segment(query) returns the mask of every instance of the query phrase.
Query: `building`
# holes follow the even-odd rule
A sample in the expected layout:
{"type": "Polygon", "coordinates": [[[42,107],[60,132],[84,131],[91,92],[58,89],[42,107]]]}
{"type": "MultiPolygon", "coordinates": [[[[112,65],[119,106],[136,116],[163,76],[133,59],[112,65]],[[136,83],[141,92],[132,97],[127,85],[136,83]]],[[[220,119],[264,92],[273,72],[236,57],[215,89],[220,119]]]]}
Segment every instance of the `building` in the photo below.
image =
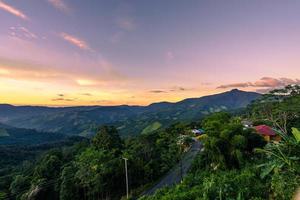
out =
{"type": "Polygon", "coordinates": [[[202,129],[194,129],[190,131],[196,136],[199,136],[205,133],[206,132],[202,129]]]}
{"type": "Polygon", "coordinates": [[[265,140],[269,142],[269,141],[273,140],[271,141],[280,141],[281,139],[280,135],[278,135],[278,134],[275,130],[270,127],[266,125],[259,125],[254,127],[258,134],[259,134],[264,137],[265,140]]]}
{"type": "Polygon", "coordinates": [[[252,121],[248,120],[242,120],[242,123],[245,128],[249,128],[253,127],[253,125],[252,121]]]}

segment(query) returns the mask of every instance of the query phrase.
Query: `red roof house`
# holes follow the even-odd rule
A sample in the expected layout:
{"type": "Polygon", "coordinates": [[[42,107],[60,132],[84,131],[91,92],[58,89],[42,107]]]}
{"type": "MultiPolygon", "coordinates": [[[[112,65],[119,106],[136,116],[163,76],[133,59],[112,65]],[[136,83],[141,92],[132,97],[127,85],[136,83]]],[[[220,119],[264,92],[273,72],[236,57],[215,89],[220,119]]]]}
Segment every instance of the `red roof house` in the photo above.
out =
{"type": "Polygon", "coordinates": [[[259,125],[254,127],[258,134],[259,134],[264,137],[266,141],[270,141],[271,139],[273,140],[280,141],[281,139],[279,135],[277,135],[277,133],[270,127],[266,125],[259,125]]]}

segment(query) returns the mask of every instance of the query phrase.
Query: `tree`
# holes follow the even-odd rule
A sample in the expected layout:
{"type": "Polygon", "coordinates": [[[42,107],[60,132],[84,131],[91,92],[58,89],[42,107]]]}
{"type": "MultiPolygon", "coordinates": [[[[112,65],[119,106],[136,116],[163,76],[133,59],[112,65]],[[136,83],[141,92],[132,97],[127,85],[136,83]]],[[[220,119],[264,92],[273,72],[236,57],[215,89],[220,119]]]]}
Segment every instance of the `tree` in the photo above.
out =
{"type": "Polygon", "coordinates": [[[90,147],[92,148],[88,148],[79,155],[76,160],[76,166],[78,169],[75,175],[84,191],[85,195],[89,198],[99,197],[104,198],[109,198],[115,195],[120,194],[120,190],[124,184],[119,180],[120,175],[122,171],[123,171],[121,167],[122,161],[120,157],[116,157],[112,152],[100,149],[100,151],[94,147],[90,147]]]}
{"type": "Polygon", "coordinates": [[[120,137],[116,128],[112,126],[102,126],[100,127],[99,127],[95,136],[93,137],[92,142],[93,145],[96,149],[113,150],[113,149],[118,150],[122,149],[123,143],[120,137]]]}
{"type": "Polygon", "coordinates": [[[245,161],[249,156],[252,152],[255,147],[261,147],[265,144],[262,137],[257,135],[252,129],[244,129],[243,125],[235,118],[231,118],[229,114],[221,113],[216,113],[204,119],[203,126],[206,132],[207,136],[204,140],[205,154],[207,154],[206,158],[210,166],[215,169],[220,168],[238,168],[242,167],[245,161]]]}
{"type": "Polygon", "coordinates": [[[35,169],[34,176],[37,179],[45,179],[49,180],[58,177],[60,173],[60,168],[62,163],[60,159],[57,155],[47,154],[36,167],[35,169]]]}
{"type": "Polygon", "coordinates": [[[30,186],[30,182],[29,178],[22,175],[17,175],[14,179],[10,186],[10,191],[12,195],[16,197],[17,200],[21,198],[22,194],[26,192],[27,188],[28,190],[30,186]]]}
{"type": "Polygon", "coordinates": [[[71,165],[63,168],[60,179],[61,180],[60,189],[60,200],[74,200],[79,199],[78,191],[77,190],[76,185],[76,181],[74,175],[76,173],[76,169],[71,165]]]}
{"type": "Polygon", "coordinates": [[[207,116],[202,122],[202,126],[203,128],[206,132],[208,134],[211,136],[218,136],[220,133],[222,129],[223,125],[229,123],[230,121],[231,116],[228,113],[224,112],[220,112],[207,116]]]}
{"type": "Polygon", "coordinates": [[[37,164],[34,170],[30,189],[27,193],[28,199],[46,199],[44,200],[51,199],[58,199],[59,197],[59,178],[63,162],[62,159],[62,154],[60,150],[58,149],[54,149],[45,154],[37,164]]]}

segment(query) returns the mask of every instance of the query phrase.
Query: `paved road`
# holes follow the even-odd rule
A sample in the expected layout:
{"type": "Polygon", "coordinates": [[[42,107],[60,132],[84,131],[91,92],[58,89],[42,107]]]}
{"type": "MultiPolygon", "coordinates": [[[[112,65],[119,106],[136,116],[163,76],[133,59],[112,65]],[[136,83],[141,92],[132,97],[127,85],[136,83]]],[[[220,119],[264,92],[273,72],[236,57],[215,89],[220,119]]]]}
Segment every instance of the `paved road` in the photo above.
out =
{"type": "Polygon", "coordinates": [[[195,141],[190,149],[185,155],[181,161],[181,163],[177,164],[162,180],[149,190],[144,193],[143,192],[143,196],[148,195],[153,195],[157,190],[167,186],[171,186],[176,184],[180,182],[181,180],[181,173],[183,177],[186,175],[191,166],[192,162],[197,154],[201,149],[202,147],[201,143],[197,140],[195,140],[195,141]],[[181,167],[182,165],[182,169],[181,167]]]}

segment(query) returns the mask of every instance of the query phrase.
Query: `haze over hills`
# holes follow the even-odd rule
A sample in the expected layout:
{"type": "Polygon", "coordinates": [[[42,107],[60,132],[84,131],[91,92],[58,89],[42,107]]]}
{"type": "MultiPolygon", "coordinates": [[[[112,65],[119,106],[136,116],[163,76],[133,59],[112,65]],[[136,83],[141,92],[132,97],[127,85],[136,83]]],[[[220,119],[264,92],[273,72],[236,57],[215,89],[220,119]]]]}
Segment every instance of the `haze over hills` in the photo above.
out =
{"type": "Polygon", "coordinates": [[[6,125],[0,123],[0,145],[35,145],[49,143],[64,141],[67,137],[66,135],[58,133],[41,132],[32,129],[16,128],[6,125]]]}
{"type": "Polygon", "coordinates": [[[0,123],[19,128],[32,129],[39,131],[63,133],[69,135],[79,135],[86,136],[92,134],[97,126],[105,124],[112,125],[117,127],[121,135],[134,135],[136,134],[150,132],[175,122],[196,120],[210,113],[225,110],[232,110],[242,108],[246,106],[252,101],[260,97],[260,94],[253,92],[247,92],[234,89],[224,93],[197,98],[189,98],[175,103],[163,102],[150,104],[149,106],[129,106],[125,105],[117,106],[96,106],[66,107],[58,108],[35,106],[14,106],[6,104],[0,105],[0,123]]]}

